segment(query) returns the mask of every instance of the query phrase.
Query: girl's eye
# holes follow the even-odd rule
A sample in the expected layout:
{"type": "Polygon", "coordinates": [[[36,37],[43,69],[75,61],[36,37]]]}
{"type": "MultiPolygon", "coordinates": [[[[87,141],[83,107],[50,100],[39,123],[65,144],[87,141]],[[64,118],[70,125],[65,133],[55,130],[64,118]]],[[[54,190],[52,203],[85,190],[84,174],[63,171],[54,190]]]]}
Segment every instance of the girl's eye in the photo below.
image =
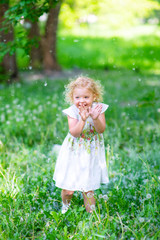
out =
{"type": "Polygon", "coordinates": [[[87,96],[85,96],[85,99],[90,98],[87,96]]]}
{"type": "Polygon", "coordinates": [[[74,97],[77,99],[79,99],[79,97],[74,97]]]}

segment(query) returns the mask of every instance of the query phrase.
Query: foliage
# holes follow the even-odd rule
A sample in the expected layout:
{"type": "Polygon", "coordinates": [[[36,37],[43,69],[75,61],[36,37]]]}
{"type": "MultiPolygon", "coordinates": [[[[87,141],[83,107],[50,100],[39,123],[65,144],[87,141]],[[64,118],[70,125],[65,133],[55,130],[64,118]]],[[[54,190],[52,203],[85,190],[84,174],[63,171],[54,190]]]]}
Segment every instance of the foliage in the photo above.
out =
{"type": "Polygon", "coordinates": [[[1,121],[0,146],[0,181],[1,185],[0,198],[1,205],[0,210],[0,239],[7,239],[121,239],[156,239],[160,238],[159,226],[160,216],[159,207],[160,203],[159,198],[160,167],[159,158],[160,151],[159,142],[160,135],[159,126],[160,121],[159,96],[159,75],[145,75],[129,71],[99,71],[89,71],[88,76],[100,79],[105,89],[104,102],[110,105],[106,113],[106,120],[107,126],[104,135],[105,140],[107,164],[109,168],[110,182],[108,186],[96,191],[97,207],[93,214],[86,213],[84,208],[81,194],[75,193],[70,210],[64,215],[60,214],[61,203],[60,190],[55,187],[52,179],[56,158],[53,148],[53,144],[61,144],[68,131],[67,121],[61,110],[66,107],[61,96],[67,81],[45,79],[32,82],[22,82],[11,86],[1,85],[0,94],[1,105],[0,110],[1,121]]]}
{"type": "Polygon", "coordinates": [[[93,15],[97,16],[97,20],[100,24],[104,24],[106,27],[106,29],[114,29],[125,28],[126,26],[130,26],[138,22],[142,21],[145,17],[149,17],[154,11],[160,9],[160,4],[157,2],[149,0],[144,0],[140,1],[136,0],[134,1],[130,0],[126,0],[120,1],[115,0],[109,1],[111,0],[93,1],[89,0],[85,1],[76,0],[74,2],[70,0],[65,0],[63,4],[62,4],[60,17],[61,25],[66,28],[70,28],[77,27],[80,23],[82,26],[89,25],[93,25],[92,20],[90,23],[89,16],[93,15]]]}
{"type": "MultiPolygon", "coordinates": [[[[34,22],[39,20],[39,17],[45,13],[48,13],[49,9],[56,6],[55,5],[59,2],[56,0],[49,0],[51,1],[43,0],[34,0],[36,1],[28,0],[22,0],[24,1],[19,1],[13,2],[12,0],[9,8],[5,13],[4,17],[3,26],[0,30],[1,31],[7,32],[10,30],[10,26],[14,26],[15,30],[15,34],[16,36],[14,40],[9,42],[5,43],[5,41],[0,43],[1,52],[0,53],[0,61],[2,60],[5,55],[9,52],[10,54],[11,55],[15,53],[17,48],[21,48],[21,49],[25,50],[26,54],[29,54],[30,50],[33,45],[37,45],[37,35],[36,37],[32,39],[28,39],[26,30],[28,27],[24,24],[23,28],[22,26],[22,22],[29,21],[34,22]]],[[[61,0],[59,0],[60,3],[61,0]]]]}

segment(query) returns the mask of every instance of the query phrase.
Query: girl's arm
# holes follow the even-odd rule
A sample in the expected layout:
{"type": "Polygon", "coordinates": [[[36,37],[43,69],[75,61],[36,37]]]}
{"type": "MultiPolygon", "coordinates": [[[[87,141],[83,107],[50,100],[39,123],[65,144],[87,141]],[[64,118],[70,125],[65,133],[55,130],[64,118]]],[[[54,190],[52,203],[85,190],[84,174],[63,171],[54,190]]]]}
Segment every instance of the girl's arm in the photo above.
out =
{"type": "Polygon", "coordinates": [[[103,113],[99,115],[97,119],[93,119],[93,121],[95,129],[98,133],[103,133],[105,129],[106,125],[105,118],[105,114],[103,113]]]}
{"type": "Polygon", "coordinates": [[[68,115],[68,120],[69,130],[72,136],[77,137],[79,137],[83,130],[85,123],[86,122],[81,119],[79,120],[69,117],[68,115]]]}

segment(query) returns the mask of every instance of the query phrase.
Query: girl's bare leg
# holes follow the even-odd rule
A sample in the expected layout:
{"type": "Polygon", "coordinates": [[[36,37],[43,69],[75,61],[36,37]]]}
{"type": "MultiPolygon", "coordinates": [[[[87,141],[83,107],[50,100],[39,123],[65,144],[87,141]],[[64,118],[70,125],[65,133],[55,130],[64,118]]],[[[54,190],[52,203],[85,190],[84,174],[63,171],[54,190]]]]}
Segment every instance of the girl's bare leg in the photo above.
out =
{"type": "Polygon", "coordinates": [[[74,192],[74,191],[65,190],[63,189],[61,193],[62,200],[64,204],[69,204],[74,192]]]}
{"type": "Polygon", "coordinates": [[[88,191],[90,192],[85,192],[83,193],[84,203],[86,210],[86,211],[91,213],[91,211],[92,213],[95,207],[95,204],[94,191],[88,191]]]}

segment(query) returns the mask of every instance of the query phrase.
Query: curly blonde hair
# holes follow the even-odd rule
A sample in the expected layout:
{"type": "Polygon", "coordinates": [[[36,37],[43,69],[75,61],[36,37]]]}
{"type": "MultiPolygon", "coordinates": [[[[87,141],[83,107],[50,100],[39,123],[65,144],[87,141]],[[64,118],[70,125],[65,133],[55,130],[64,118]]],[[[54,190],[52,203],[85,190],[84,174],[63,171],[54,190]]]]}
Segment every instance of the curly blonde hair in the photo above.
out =
{"type": "Polygon", "coordinates": [[[64,95],[65,93],[65,99],[67,103],[73,104],[73,93],[75,88],[86,88],[91,91],[94,95],[95,96],[95,100],[94,101],[98,102],[103,100],[102,96],[103,94],[103,88],[99,81],[96,81],[88,77],[82,76],[80,76],[75,79],[70,81],[70,83],[69,84],[65,86],[65,90],[64,95]]]}

